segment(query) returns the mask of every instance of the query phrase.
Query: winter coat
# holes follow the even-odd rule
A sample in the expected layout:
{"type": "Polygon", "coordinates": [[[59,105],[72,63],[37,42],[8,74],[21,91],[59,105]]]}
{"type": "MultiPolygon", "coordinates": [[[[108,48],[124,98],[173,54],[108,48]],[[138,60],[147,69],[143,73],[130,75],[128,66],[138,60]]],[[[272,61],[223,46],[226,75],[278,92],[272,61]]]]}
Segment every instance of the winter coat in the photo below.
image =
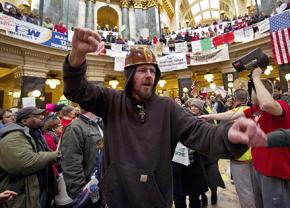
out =
{"type": "Polygon", "coordinates": [[[71,123],[65,128],[62,136],[61,145],[61,154],[62,152],[61,165],[68,194],[72,199],[76,198],[78,194],[82,191],[84,187],[89,181],[94,170],[96,166],[96,162],[97,148],[96,149],[97,142],[101,137],[101,133],[100,133],[96,123],[90,120],[82,115],[80,117],[71,123]]]}
{"type": "MultiPolygon", "coordinates": [[[[238,144],[233,144],[229,142],[227,135],[230,124],[225,124],[221,126],[214,126],[197,119],[169,98],[158,96],[154,94],[144,102],[140,103],[133,99],[130,95],[132,87],[132,80],[136,67],[132,67],[125,70],[126,80],[125,91],[117,91],[110,89],[100,87],[92,83],[88,82],[85,76],[87,67],[85,62],[80,68],[74,68],[69,65],[66,58],[63,69],[64,90],[64,94],[68,99],[80,104],[82,108],[93,113],[103,118],[104,124],[104,176],[100,183],[100,187],[104,195],[107,204],[109,208],[136,208],[172,208],[172,158],[178,140],[190,148],[211,156],[227,158],[234,158],[240,156],[248,147],[238,144]]],[[[160,70],[156,66],[156,79],[154,83],[154,91],[160,77],[160,70]]]]}
{"type": "Polygon", "coordinates": [[[8,208],[40,208],[40,202],[39,197],[40,195],[40,188],[37,173],[56,161],[58,156],[51,152],[37,152],[36,143],[29,133],[29,129],[27,127],[23,127],[17,124],[9,124],[0,131],[1,140],[0,141],[0,192],[7,190],[15,191],[18,195],[12,200],[1,204],[1,207],[8,208]]]}

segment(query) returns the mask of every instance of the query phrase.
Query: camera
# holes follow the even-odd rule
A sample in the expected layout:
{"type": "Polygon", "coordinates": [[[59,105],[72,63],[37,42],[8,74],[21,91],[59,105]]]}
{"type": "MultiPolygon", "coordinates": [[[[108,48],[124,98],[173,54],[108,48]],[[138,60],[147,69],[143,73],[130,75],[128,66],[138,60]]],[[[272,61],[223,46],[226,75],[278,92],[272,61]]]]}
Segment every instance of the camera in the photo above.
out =
{"type": "Polygon", "coordinates": [[[267,67],[269,64],[269,59],[267,55],[263,53],[261,49],[259,48],[256,49],[245,55],[239,59],[232,63],[233,67],[237,70],[235,71],[241,72],[245,70],[250,70],[254,68],[259,67],[264,71],[267,67]]]}

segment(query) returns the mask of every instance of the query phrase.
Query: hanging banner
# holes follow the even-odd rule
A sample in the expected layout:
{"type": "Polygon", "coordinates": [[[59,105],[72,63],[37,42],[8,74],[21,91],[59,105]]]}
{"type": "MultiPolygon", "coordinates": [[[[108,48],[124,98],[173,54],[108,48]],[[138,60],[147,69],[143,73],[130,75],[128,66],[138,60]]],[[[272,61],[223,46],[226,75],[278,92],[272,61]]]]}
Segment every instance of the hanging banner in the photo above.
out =
{"type": "Polygon", "coordinates": [[[224,45],[218,48],[207,51],[204,51],[192,53],[189,54],[190,61],[189,65],[198,65],[209,64],[219,62],[226,61],[230,60],[228,46],[226,45],[224,45]]]}
{"type": "Polygon", "coordinates": [[[197,41],[192,41],[191,44],[192,48],[192,52],[197,52],[202,51],[201,43],[198,39],[197,41]]]}
{"type": "Polygon", "coordinates": [[[162,72],[166,72],[170,71],[186,69],[187,67],[186,54],[184,53],[175,53],[177,54],[172,54],[162,57],[158,57],[157,59],[158,65],[161,71],[162,72]]]}
{"type": "Polygon", "coordinates": [[[267,19],[266,19],[262,21],[257,23],[258,29],[260,34],[264,33],[270,30],[270,22],[268,17],[267,19]]]}
{"type": "Polygon", "coordinates": [[[230,44],[234,43],[234,33],[233,32],[229,32],[224,34],[223,33],[224,44],[230,44]]]}
{"type": "Polygon", "coordinates": [[[188,51],[187,42],[182,42],[180,43],[175,43],[175,52],[178,53],[187,53],[188,51]]]}
{"type": "Polygon", "coordinates": [[[122,44],[111,43],[111,50],[115,52],[122,52],[122,44]]]}
{"type": "Polygon", "coordinates": [[[240,29],[235,31],[234,32],[234,40],[236,43],[239,42],[244,42],[245,40],[245,38],[244,29],[240,29]]]}
{"type": "Polygon", "coordinates": [[[215,37],[213,37],[212,40],[214,47],[216,47],[220,45],[223,45],[224,43],[223,36],[221,35],[215,37]]]}
{"type": "Polygon", "coordinates": [[[60,49],[65,50],[71,50],[71,46],[69,41],[68,40],[68,36],[61,33],[60,33],[53,31],[52,32],[52,37],[47,41],[40,44],[44,45],[49,46],[60,49]]]}
{"type": "Polygon", "coordinates": [[[252,26],[248,26],[250,27],[246,27],[244,30],[245,39],[244,42],[246,42],[254,40],[254,32],[252,26]]]}
{"type": "Polygon", "coordinates": [[[4,29],[3,30],[15,32],[15,18],[5,15],[2,13],[0,13],[0,29],[4,29]]]}
{"type": "Polygon", "coordinates": [[[125,63],[125,57],[115,57],[114,64],[114,70],[117,71],[124,71],[125,63]]]}
{"type": "Polygon", "coordinates": [[[14,31],[12,30],[8,31],[8,35],[16,38],[32,42],[40,44],[45,42],[51,39],[52,35],[52,31],[46,28],[26,22],[15,19],[15,27],[14,31]]]}
{"type": "Polygon", "coordinates": [[[207,39],[203,39],[199,42],[201,42],[201,45],[202,51],[207,51],[213,48],[213,46],[211,38],[205,38],[207,39]]]}

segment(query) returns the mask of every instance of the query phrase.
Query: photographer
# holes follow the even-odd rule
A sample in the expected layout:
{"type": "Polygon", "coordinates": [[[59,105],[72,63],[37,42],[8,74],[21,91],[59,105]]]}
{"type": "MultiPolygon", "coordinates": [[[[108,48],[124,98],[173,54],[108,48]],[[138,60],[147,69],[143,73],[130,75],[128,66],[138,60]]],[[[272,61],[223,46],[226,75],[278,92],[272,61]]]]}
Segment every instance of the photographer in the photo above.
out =
{"type": "MultiPolygon", "coordinates": [[[[287,207],[290,203],[290,180],[290,168],[289,164],[290,158],[290,153],[289,148],[269,148],[259,147],[252,149],[253,162],[255,175],[254,187],[256,207],[272,207],[276,204],[280,207],[287,207]]],[[[286,102],[279,100],[275,101],[272,96],[273,92],[273,86],[270,80],[265,79],[261,79],[262,69],[257,68],[252,71],[252,78],[255,90],[252,91],[252,99],[253,105],[252,107],[241,112],[228,111],[224,113],[207,115],[201,116],[200,118],[224,120],[233,120],[243,116],[254,119],[265,133],[270,133],[280,128],[289,129],[290,127],[290,110],[288,105],[286,102]]]]}

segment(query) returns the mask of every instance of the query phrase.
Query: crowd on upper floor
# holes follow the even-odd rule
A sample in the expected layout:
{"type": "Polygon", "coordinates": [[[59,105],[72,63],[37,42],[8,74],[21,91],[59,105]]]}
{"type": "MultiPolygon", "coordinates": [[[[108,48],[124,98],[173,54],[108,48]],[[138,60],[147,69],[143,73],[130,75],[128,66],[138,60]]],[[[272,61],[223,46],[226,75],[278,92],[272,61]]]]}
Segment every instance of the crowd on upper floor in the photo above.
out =
{"type": "MultiPolygon", "coordinates": [[[[190,48],[190,42],[207,38],[212,38],[222,34],[232,32],[249,26],[253,26],[254,32],[258,31],[257,23],[264,20],[270,16],[278,14],[290,8],[290,2],[286,3],[287,2],[278,1],[273,9],[271,14],[268,15],[262,11],[258,14],[252,12],[248,14],[241,15],[230,18],[226,16],[222,18],[219,22],[215,20],[211,24],[199,24],[193,27],[187,27],[178,32],[173,31],[171,32],[164,32],[159,38],[155,35],[151,40],[149,37],[139,36],[138,40],[132,39],[126,39],[122,37],[117,26],[110,28],[108,24],[103,27],[97,25],[97,30],[106,44],[106,48],[109,49],[111,43],[122,44],[123,45],[123,50],[127,50],[130,44],[147,45],[155,45],[158,43],[163,43],[169,47],[170,51],[174,51],[175,43],[187,42],[190,48]]],[[[8,11],[4,9],[0,2],[0,11],[9,16],[37,25],[42,25],[37,10],[29,11],[26,9],[21,10],[21,9],[14,6],[9,7],[8,11]]],[[[42,26],[51,30],[53,30],[63,34],[68,34],[68,29],[61,19],[57,24],[53,24],[51,18],[47,16],[44,19],[42,26]]]]}
{"type": "Polygon", "coordinates": [[[16,19],[31,23],[36,25],[42,26],[51,30],[64,34],[68,34],[68,30],[66,26],[63,22],[64,21],[59,21],[59,23],[55,24],[53,24],[51,18],[47,16],[47,17],[44,18],[44,22],[42,24],[41,23],[38,11],[36,10],[30,11],[27,9],[22,9],[15,7],[17,6],[12,5],[11,4],[7,11],[5,8],[4,10],[2,3],[0,3],[0,12],[1,12],[6,15],[16,18],[16,19]]]}

